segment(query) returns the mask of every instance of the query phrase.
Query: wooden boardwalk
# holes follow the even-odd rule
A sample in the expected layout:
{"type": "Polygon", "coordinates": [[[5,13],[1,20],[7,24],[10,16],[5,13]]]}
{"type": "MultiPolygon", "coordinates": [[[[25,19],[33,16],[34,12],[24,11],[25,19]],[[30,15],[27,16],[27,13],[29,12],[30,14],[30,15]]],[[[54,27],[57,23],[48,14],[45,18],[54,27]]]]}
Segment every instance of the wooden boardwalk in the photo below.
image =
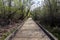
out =
{"type": "Polygon", "coordinates": [[[14,38],[11,39],[13,40],[50,40],[50,39],[43,31],[32,19],[33,18],[29,18],[28,21],[27,19],[21,29],[19,29],[14,38]]]}

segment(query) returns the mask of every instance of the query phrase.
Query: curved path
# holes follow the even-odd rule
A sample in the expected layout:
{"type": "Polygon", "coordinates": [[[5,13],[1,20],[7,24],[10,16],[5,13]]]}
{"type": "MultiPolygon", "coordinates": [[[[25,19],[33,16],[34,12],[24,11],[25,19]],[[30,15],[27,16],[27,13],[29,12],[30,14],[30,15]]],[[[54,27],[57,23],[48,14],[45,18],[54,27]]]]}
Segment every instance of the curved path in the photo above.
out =
{"type": "Polygon", "coordinates": [[[30,18],[26,21],[25,22],[21,29],[19,29],[19,30],[16,34],[14,38],[11,40],[51,40],[49,38],[42,30],[32,19],[33,18],[30,18]]]}

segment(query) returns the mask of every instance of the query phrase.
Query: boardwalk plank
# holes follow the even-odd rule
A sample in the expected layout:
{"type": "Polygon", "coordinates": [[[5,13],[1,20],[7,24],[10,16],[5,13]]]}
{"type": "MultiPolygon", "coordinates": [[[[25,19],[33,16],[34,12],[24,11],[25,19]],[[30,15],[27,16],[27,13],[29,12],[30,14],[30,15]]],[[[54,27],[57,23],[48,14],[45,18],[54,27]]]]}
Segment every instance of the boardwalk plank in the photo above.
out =
{"type": "Polygon", "coordinates": [[[38,25],[31,19],[33,18],[29,18],[24,24],[21,29],[19,29],[15,36],[12,40],[50,40],[48,36],[44,33],[40,27],[38,27],[38,25]]]}

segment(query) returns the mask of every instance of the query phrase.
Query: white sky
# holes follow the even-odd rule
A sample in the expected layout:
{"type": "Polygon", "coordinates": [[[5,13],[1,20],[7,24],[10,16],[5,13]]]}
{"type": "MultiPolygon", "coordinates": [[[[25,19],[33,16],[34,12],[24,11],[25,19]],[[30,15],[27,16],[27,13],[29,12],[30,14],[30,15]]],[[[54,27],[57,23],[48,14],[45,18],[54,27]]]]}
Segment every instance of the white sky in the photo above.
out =
{"type": "Polygon", "coordinates": [[[42,6],[44,0],[33,0],[34,3],[36,3],[31,6],[31,10],[35,9],[37,7],[42,6]]]}
{"type": "MultiPolygon", "coordinates": [[[[44,0],[33,0],[31,1],[35,3],[31,6],[31,10],[33,10],[38,7],[41,6],[42,6],[44,0]]],[[[14,6],[14,2],[12,2],[13,7],[14,6]]],[[[7,3],[6,4],[7,6],[7,3]]]]}

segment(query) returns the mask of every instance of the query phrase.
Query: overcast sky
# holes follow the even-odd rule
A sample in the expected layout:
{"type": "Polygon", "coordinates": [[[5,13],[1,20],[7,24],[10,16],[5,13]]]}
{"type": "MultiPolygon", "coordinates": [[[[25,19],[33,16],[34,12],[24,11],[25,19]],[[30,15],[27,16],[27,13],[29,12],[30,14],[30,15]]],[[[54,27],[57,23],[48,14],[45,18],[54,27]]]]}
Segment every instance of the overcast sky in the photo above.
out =
{"type": "MultiPolygon", "coordinates": [[[[40,6],[42,6],[44,0],[33,0],[31,1],[35,3],[31,6],[31,10],[32,10],[40,6]]],[[[12,2],[12,5],[14,5],[14,2],[12,2]]],[[[6,4],[7,6],[8,1],[6,4]]],[[[6,1],[7,0],[5,0],[5,1],[6,1]]]]}
{"type": "Polygon", "coordinates": [[[37,7],[42,6],[44,0],[33,0],[34,3],[36,3],[31,6],[31,10],[35,9],[37,7]]]}

